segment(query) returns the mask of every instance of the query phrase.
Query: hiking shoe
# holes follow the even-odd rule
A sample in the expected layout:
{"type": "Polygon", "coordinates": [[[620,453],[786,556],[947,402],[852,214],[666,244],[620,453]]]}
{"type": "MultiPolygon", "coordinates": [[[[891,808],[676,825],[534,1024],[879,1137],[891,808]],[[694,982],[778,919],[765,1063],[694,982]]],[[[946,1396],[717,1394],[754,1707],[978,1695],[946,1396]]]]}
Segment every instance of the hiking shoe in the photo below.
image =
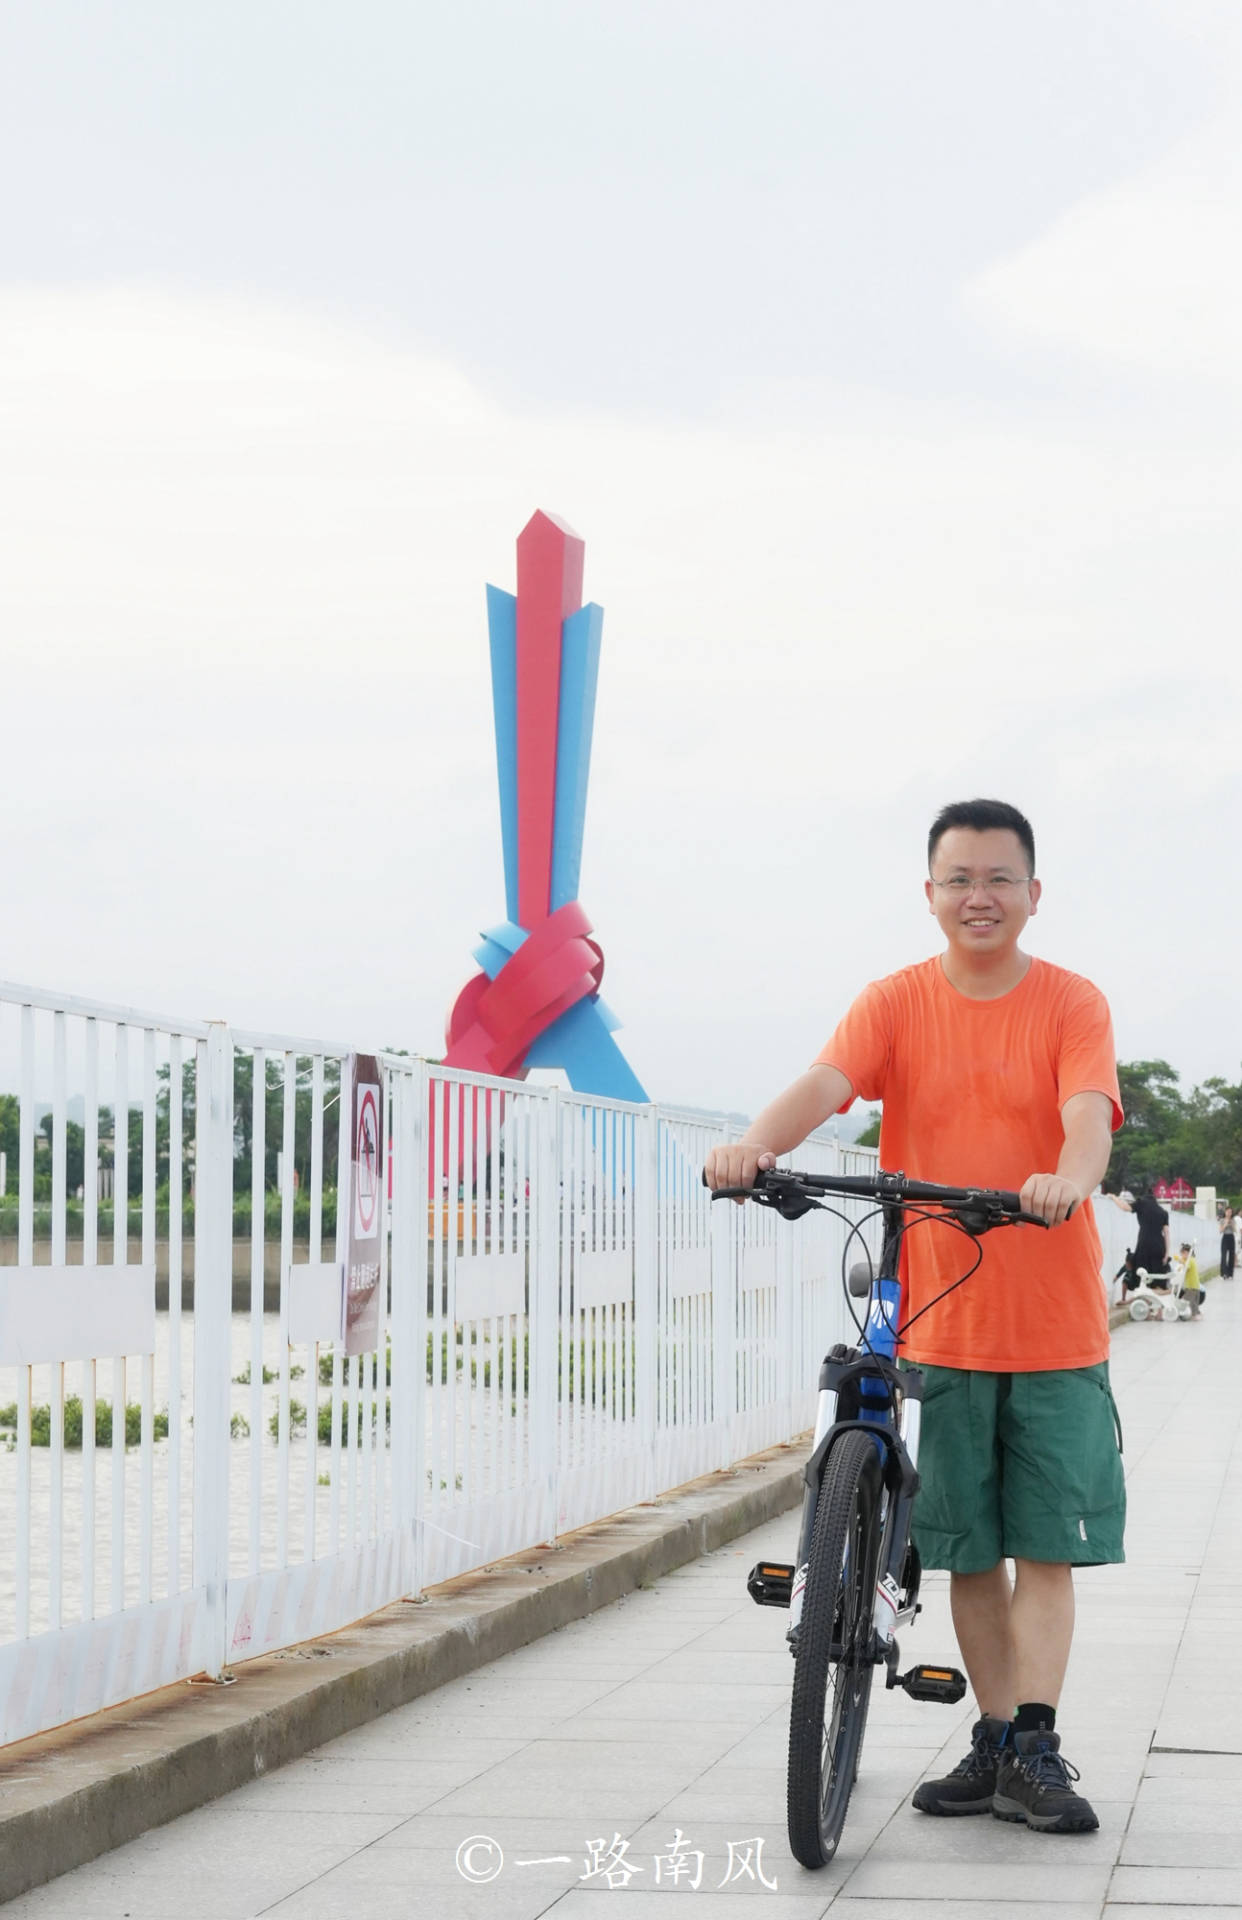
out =
{"type": "Polygon", "coordinates": [[[1000,1759],[998,1782],[991,1809],[996,1819],[1024,1823],[1034,1830],[1053,1832],[1085,1832],[1097,1830],[1100,1822],[1090,1804],[1072,1789],[1080,1774],[1061,1757],[1059,1735],[1041,1729],[1011,1735],[1011,1743],[1000,1759]]]}
{"type": "Polygon", "coordinates": [[[936,1815],[964,1815],[992,1812],[1002,1751],[1011,1737],[1010,1722],[984,1717],[972,1727],[970,1752],[946,1777],[922,1782],[913,1795],[912,1804],[917,1810],[936,1815]]]}

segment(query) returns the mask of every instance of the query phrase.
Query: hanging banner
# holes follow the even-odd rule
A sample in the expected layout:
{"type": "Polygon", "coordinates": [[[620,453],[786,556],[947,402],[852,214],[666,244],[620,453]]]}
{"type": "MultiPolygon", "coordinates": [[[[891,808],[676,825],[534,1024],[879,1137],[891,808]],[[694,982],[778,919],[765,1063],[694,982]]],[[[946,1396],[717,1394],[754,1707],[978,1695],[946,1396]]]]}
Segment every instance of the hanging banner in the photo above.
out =
{"type": "Polygon", "coordinates": [[[352,1144],[350,1162],[349,1230],[345,1277],[344,1343],[346,1355],[374,1352],[378,1344],[381,1266],[381,1241],[384,1225],[383,1168],[384,1164],[382,1071],[375,1056],[350,1054],[345,1064],[347,1099],[342,1101],[342,1116],[352,1116],[352,1144]]]}

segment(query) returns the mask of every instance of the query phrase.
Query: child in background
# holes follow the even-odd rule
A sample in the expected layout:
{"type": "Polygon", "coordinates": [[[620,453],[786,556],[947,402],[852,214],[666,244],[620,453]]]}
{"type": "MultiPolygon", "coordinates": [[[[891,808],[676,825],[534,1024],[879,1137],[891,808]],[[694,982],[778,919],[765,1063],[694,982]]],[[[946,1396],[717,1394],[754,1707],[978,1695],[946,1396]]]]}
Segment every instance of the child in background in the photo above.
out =
{"type": "Polygon", "coordinates": [[[1180,1249],[1183,1265],[1183,1278],[1182,1285],[1183,1297],[1188,1301],[1191,1310],[1190,1317],[1192,1321],[1199,1318],[1202,1300],[1201,1283],[1197,1262],[1190,1242],[1183,1242],[1180,1249]]]}

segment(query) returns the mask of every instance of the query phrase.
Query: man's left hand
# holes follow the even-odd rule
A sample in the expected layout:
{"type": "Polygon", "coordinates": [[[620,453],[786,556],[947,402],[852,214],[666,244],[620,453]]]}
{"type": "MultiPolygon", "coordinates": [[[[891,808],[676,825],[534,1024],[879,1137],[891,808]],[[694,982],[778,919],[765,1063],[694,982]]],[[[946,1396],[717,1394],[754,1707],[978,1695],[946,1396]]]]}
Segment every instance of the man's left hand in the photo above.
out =
{"type": "Polygon", "coordinates": [[[1082,1201],[1083,1195],[1075,1184],[1058,1174],[1039,1173],[1029,1176],[1019,1192],[1023,1210],[1044,1219],[1051,1226],[1062,1224],[1082,1201]]]}

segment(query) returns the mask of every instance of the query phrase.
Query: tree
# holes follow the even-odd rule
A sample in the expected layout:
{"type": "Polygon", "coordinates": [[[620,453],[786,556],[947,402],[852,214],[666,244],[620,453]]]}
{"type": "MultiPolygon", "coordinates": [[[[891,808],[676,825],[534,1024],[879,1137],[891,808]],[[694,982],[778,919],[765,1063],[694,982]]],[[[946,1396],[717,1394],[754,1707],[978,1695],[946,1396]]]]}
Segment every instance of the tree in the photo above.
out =
{"type": "MultiPolygon", "coordinates": [[[[84,1180],[84,1128],[71,1120],[65,1120],[66,1189],[71,1198],[76,1195],[84,1180]]],[[[53,1115],[50,1110],[44,1115],[41,1125],[41,1130],[51,1146],[54,1139],[53,1115]]]]}
{"type": "Polygon", "coordinates": [[[1115,1136],[1109,1170],[1109,1182],[1118,1189],[1132,1187],[1136,1181],[1154,1181],[1170,1173],[1169,1156],[1171,1141],[1182,1119],[1182,1102],[1177,1071],[1166,1061],[1159,1059],[1118,1063],[1118,1076],[1125,1123],[1115,1136]]]}
{"type": "Polygon", "coordinates": [[[0,1151],[5,1152],[7,1165],[7,1195],[11,1196],[17,1193],[19,1176],[19,1120],[20,1104],[17,1096],[12,1094],[0,1094],[0,1151]]]}
{"type": "Polygon", "coordinates": [[[1119,1062],[1118,1070],[1125,1124],[1114,1137],[1108,1184],[1118,1188],[1168,1177],[1181,1177],[1194,1186],[1214,1186],[1222,1195],[1237,1195],[1242,1188],[1242,1087],[1212,1076],[1183,1096],[1178,1075],[1166,1060],[1119,1062]]]}
{"type": "MultiPolygon", "coordinates": [[[[238,1051],[234,1063],[234,1193],[250,1193],[252,1184],[254,1101],[254,1055],[238,1051]]],[[[264,1189],[276,1188],[277,1158],[283,1147],[284,1113],[284,1057],[265,1056],[264,1095],[264,1189]]],[[[295,1062],[294,1164],[301,1192],[309,1192],[311,1170],[313,1076],[311,1060],[300,1057],[295,1062]]],[[[323,1171],[325,1189],[335,1189],[339,1131],[341,1063],[329,1058],[324,1064],[323,1171]]]]}

